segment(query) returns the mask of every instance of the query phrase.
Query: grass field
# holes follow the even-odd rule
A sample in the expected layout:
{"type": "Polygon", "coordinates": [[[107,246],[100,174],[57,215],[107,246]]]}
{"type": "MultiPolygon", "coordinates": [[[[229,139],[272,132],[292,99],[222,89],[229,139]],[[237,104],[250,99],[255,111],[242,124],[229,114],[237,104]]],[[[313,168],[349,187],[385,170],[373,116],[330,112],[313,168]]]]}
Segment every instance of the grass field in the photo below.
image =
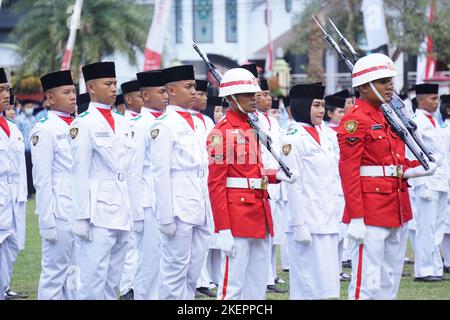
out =
{"type": "MultiPolygon", "coordinates": [[[[15,265],[11,288],[16,291],[26,292],[29,296],[28,299],[36,299],[37,289],[41,267],[40,263],[41,249],[41,241],[38,230],[38,222],[37,215],[34,214],[35,206],[34,200],[30,200],[27,205],[27,227],[26,246],[24,250],[20,252],[19,256],[15,265]]],[[[401,284],[398,299],[403,300],[450,300],[450,281],[445,281],[437,283],[421,283],[413,281],[413,265],[406,265],[404,273],[411,275],[403,278],[401,284]]],[[[285,300],[289,299],[288,293],[284,294],[268,294],[268,299],[277,300],[285,300]]],[[[341,299],[347,299],[347,294],[348,282],[341,282],[341,299]]],[[[280,287],[288,288],[289,273],[283,272],[279,269],[279,276],[285,280],[286,284],[280,285],[280,287]]],[[[413,254],[411,248],[408,248],[407,256],[413,260],[413,254]]],[[[344,269],[349,275],[350,269],[344,269]]]]}

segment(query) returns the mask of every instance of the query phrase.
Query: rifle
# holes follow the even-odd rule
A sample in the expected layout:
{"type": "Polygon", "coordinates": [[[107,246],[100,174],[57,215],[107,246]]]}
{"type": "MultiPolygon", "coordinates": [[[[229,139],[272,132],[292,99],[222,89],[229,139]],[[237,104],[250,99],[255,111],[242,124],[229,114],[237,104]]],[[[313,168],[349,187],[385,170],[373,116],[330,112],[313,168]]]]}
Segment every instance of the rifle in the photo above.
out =
{"type": "MultiPolygon", "coordinates": [[[[253,113],[248,114],[248,122],[254,131],[260,143],[264,145],[278,163],[285,174],[291,179],[292,174],[286,164],[280,158],[272,148],[272,140],[269,135],[259,128],[258,123],[258,116],[253,113]]],[[[182,29],[191,41],[194,49],[199,55],[205,63],[208,69],[220,86],[222,76],[219,70],[210,61],[206,55],[194,41],[185,30],[181,24],[182,29]]],[[[232,99],[239,105],[235,96],[231,95],[232,99]]]]}
{"type": "MultiPolygon", "coordinates": [[[[435,162],[432,152],[425,146],[420,138],[416,133],[417,125],[410,119],[406,116],[404,111],[406,107],[402,101],[394,91],[392,99],[387,104],[376,89],[372,82],[369,82],[370,86],[382,103],[381,109],[387,121],[394,132],[399,136],[425,169],[429,169],[428,161],[435,162]]],[[[350,72],[352,72],[354,64],[359,59],[359,55],[345,37],[341,33],[330,18],[329,20],[340,37],[340,41],[352,55],[354,61],[351,61],[334,40],[324,29],[313,15],[313,18],[320,28],[329,44],[335,49],[342,61],[344,61],[350,72]]]]}

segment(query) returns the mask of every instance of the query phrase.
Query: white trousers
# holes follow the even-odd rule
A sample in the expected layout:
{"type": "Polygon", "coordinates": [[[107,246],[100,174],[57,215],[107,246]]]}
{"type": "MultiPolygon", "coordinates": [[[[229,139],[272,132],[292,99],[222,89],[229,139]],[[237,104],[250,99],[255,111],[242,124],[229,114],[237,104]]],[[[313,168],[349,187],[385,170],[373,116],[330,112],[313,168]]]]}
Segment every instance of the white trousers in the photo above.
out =
{"type": "Polygon", "coordinates": [[[338,253],[338,246],[339,234],[312,234],[312,246],[304,245],[294,241],[292,233],[287,233],[290,253],[290,271],[289,275],[290,287],[290,300],[303,300],[339,298],[340,292],[339,268],[338,253]]]}
{"type": "Polygon", "coordinates": [[[132,232],[130,234],[128,247],[122,272],[120,283],[120,295],[125,295],[130,289],[134,289],[135,279],[136,279],[137,271],[142,260],[142,243],[143,233],[132,232]]]}
{"type": "Polygon", "coordinates": [[[275,279],[277,278],[276,263],[276,245],[272,243],[271,244],[269,247],[269,269],[267,285],[275,285],[275,279]]]}
{"type": "Polygon", "coordinates": [[[69,266],[73,257],[74,237],[71,231],[71,223],[67,221],[56,219],[57,242],[52,243],[45,239],[42,239],[42,253],[41,264],[42,268],[39,282],[37,298],[40,300],[65,300],[73,298],[74,291],[67,282],[69,266]]]}
{"type": "Polygon", "coordinates": [[[17,212],[17,208],[14,205],[14,210],[12,205],[10,210],[13,210],[13,216],[12,223],[9,229],[5,230],[0,230],[0,296],[0,300],[4,300],[4,292],[6,291],[10,284],[13,272],[13,268],[20,249],[19,246],[19,241],[16,217],[14,214],[14,212],[17,212]]]}
{"type": "Polygon", "coordinates": [[[432,194],[431,199],[425,199],[416,195],[414,198],[416,213],[415,217],[416,221],[415,244],[414,243],[415,255],[415,264],[414,269],[415,273],[415,277],[434,276],[442,276],[443,272],[443,267],[442,260],[439,249],[439,246],[443,238],[448,215],[447,200],[447,193],[434,191],[428,191],[432,194]]]}
{"type": "Polygon", "coordinates": [[[263,239],[235,237],[236,254],[233,258],[226,256],[222,251],[221,270],[221,277],[217,293],[217,300],[264,300],[266,297],[267,281],[269,269],[269,260],[270,236],[263,239]]]}
{"type": "Polygon", "coordinates": [[[94,226],[91,226],[92,236],[92,241],[88,241],[75,235],[75,247],[76,263],[80,269],[80,281],[76,296],[77,300],[115,300],[119,291],[120,278],[121,276],[127,250],[130,232],[126,231],[107,229],[94,226]]]}
{"type": "Polygon", "coordinates": [[[176,217],[177,230],[175,235],[171,238],[161,232],[161,255],[160,278],[160,299],[165,300],[191,300],[195,298],[196,285],[202,268],[209,242],[210,232],[207,225],[201,226],[189,224],[182,221],[176,217]]]}
{"type": "Polygon", "coordinates": [[[450,267],[450,234],[448,233],[446,233],[442,242],[441,243],[441,247],[443,259],[443,262],[444,266],[449,267],[450,267]]]}
{"type": "Polygon", "coordinates": [[[406,223],[401,226],[399,231],[400,241],[399,251],[397,256],[399,260],[394,266],[394,284],[392,290],[391,296],[386,299],[396,300],[403,272],[406,253],[409,235],[408,223],[406,223]]]}
{"type": "Polygon", "coordinates": [[[152,208],[144,208],[144,228],[142,242],[142,259],[137,271],[134,287],[134,296],[135,300],[155,300],[159,299],[159,284],[160,270],[161,250],[161,246],[159,226],[156,220],[156,216],[152,208]]]}
{"type": "Polygon", "coordinates": [[[392,299],[392,295],[395,287],[395,273],[404,262],[404,254],[401,253],[401,243],[400,228],[389,228],[370,226],[366,226],[366,233],[363,244],[350,239],[349,242],[352,253],[352,277],[348,291],[348,296],[350,300],[385,299],[392,299]]]}

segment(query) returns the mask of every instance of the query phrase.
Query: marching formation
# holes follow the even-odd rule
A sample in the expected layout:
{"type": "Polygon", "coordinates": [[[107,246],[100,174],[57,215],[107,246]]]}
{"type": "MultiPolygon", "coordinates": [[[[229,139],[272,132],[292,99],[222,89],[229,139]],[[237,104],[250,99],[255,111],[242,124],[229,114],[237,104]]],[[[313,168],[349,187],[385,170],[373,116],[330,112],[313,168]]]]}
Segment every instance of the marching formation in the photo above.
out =
{"type": "Polygon", "coordinates": [[[244,300],[265,300],[267,292],[285,292],[276,285],[285,281],[277,275],[276,247],[280,248],[282,269],[288,271],[290,299],[339,299],[341,281],[350,281],[348,299],[396,299],[401,279],[408,238],[412,241],[415,257],[415,280],[426,282],[444,281],[443,273],[450,270],[450,128],[450,97],[438,95],[438,85],[424,84],[415,86],[417,109],[412,111],[417,135],[435,158],[423,165],[405,145],[404,138],[386,116],[385,107],[394,97],[393,78],[398,74],[390,58],[381,54],[371,54],[356,61],[352,74],[352,85],[358,97],[354,97],[346,90],[324,97],[325,87],[319,83],[294,85],[284,100],[284,108],[270,96],[269,82],[259,77],[254,64],[228,70],[220,80],[218,96],[208,96],[208,82],[196,79],[193,65],[187,65],[137,73],[135,80],[121,84],[122,96],[118,96],[114,62],[98,62],[82,67],[87,94],[77,95],[70,71],[53,72],[40,77],[48,106],[47,115],[35,123],[26,137],[6,112],[11,109],[10,88],[5,71],[0,69],[0,291],[7,293],[18,252],[24,247],[27,186],[25,144],[29,144],[32,164],[32,183],[36,191],[36,211],[42,243],[42,266],[37,299],[82,299],[190,300],[201,294],[221,299],[244,300]],[[342,272],[342,261],[351,262],[351,276],[342,272]]]}

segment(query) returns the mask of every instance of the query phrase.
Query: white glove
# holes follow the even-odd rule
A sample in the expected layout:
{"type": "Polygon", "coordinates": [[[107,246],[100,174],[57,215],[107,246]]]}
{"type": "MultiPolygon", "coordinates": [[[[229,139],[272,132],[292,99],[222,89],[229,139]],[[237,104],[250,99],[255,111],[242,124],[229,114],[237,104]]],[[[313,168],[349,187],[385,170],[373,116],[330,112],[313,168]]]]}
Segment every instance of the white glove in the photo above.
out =
{"type": "Polygon", "coordinates": [[[362,218],[358,218],[354,219],[351,219],[351,221],[348,227],[347,232],[347,236],[351,239],[362,242],[364,239],[366,232],[366,227],[364,223],[364,219],[362,218]]]}
{"type": "Polygon", "coordinates": [[[407,169],[404,173],[403,176],[404,179],[422,177],[426,176],[430,176],[434,174],[438,166],[437,164],[433,162],[429,162],[429,168],[430,169],[426,170],[421,165],[416,167],[407,169]]]}
{"type": "Polygon", "coordinates": [[[138,221],[134,221],[133,224],[132,231],[138,233],[142,233],[144,228],[144,221],[142,220],[138,221]]]}
{"type": "Polygon", "coordinates": [[[174,236],[177,230],[177,227],[176,222],[171,222],[173,223],[165,224],[160,224],[159,228],[161,232],[171,238],[174,236]]]}
{"type": "Polygon", "coordinates": [[[276,179],[280,181],[284,181],[293,184],[299,177],[298,171],[294,169],[290,170],[291,174],[292,174],[290,178],[286,175],[282,169],[279,169],[276,175],[276,179]]]}
{"type": "Polygon", "coordinates": [[[219,231],[218,239],[216,243],[217,247],[221,250],[228,256],[232,258],[236,255],[236,250],[235,241],[230,229],[226,229],[228,230],[223,230],[219,231]]]}
{"type": "Polygon", "coordinates": [[[299,225],[294,227],[294,232],[293,236],[295,241],[301,243],[299,244],[305,245],[312,246],[312,237],[305,225],[299,225]]]}
{"type": "Polygon", "coordinates": [[[41,229],[40,232],[41,238],[46,240],[52,243],[55,243],[57,240],[57,236],[56,227],[52,227],[45,229],[41,229]]]}
{"type": "Polygon", "coordinates": [[[92,241],[92,236],[89,219],[83,219],[81,220],[75,220],[75,221],[72,226],[72,233],[88,241],[92,241]]]}

